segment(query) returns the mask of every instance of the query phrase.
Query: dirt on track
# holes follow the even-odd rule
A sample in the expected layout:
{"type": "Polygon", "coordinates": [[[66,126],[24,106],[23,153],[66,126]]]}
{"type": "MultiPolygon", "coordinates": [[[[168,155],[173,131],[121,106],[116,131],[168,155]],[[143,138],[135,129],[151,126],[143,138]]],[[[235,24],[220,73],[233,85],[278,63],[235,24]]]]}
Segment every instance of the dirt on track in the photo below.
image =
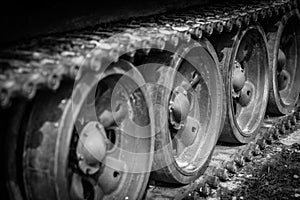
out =
{"type": "Polygon", "coordinates": [[[235,200],[242,199],[255,199],[259,200],[266,199],[300,199],[300,129],[286,138],[280,140],[268,146],[262,151],[260,155],[256,157],[234,176],[231,181],[225,183],[221,183],[220,199],[231,199],[235,200]]]}

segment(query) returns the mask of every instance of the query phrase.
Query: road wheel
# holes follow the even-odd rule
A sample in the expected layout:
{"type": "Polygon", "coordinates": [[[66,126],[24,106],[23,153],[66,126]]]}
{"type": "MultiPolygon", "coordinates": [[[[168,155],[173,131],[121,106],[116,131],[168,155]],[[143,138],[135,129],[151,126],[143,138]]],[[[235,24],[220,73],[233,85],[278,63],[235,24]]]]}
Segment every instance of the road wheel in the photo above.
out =
{"type": "Polygon", "coordinates": [[[82,72],[82,78],[74,84],[64,84],[56,93],[42,92],[37,96],[33,103],[33,107],[28,121],[25,139],[23,165],[23,175],[28,199],[58,199],[62,200],[71,199],[141,199],[148,180],[152,164],[152,154],[154,143],[152,133],[153,112],[144,89],[139,87],[143,83],[143,79],[137,70],[130,63],[122,61],[110,65],[103,73],[91,71],[82,72]]]}

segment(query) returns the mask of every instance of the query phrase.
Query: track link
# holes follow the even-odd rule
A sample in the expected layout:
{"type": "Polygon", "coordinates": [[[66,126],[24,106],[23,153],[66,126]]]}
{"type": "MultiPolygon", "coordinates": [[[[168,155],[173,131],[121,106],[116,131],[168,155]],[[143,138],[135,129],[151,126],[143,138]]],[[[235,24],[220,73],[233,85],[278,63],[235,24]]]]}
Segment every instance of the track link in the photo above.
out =
{"type": "Polygon", "coordinates": [[[82,67],[97,71],[101,68],[101,64],[96,64],[96,60],[103,63],[107,61],[117,61],[120,56],[125,57],[131,61],[137,53],[147,54],[153,48],[164,49],[166,45],[171,45],[176,46],[182,41],[187,42],[193,37],[200,38],[204,35],[209,37],[215,34],[220,34],[224,31],[230,31],[247,26],[251,23],[257,23],[265,21],[278,19],[287,12],[298,12],[297,7],[297,1],[291,0],[263,1],[248,1],[238,0],[230,3],[226,2],[219,4],[210,5],[205,7],[185,9],[159,16],[156,15],[152,16],[126,20],[125,22],[118,22],[93,28],[70,32],[60,35],[47,36],[39,38],[1,50],[0,55],[0,103],[2,107],[9,106],[12,98],[19,97],[24,97],[31,100],[35,95],[37,90],[44,88],[56,90],[63,79],[71,79],[80,78],[80,68],[82,67]]]}
{"type": "Polygon", "coordinates": [[[256,156],[257,156],[265,149],[267,145],[270,145],[281,138],[287,137],[291,133],[300,128],[300,110],[299,110],[290,115],[279,117],[266,118],[254,141],[247,144],[238,146],[230,144],[222,143],[217,144],[210,163],[207,169],[201,177],[191,184],[181,187],[176,187],[172,188],[162,183],[154,183],[155,185],[149,185],[145,199],[149,200],[156,199],[174,199],[178,200],[185,199],[196,199],[200,197],[205,198],[214,195],[219,187],[221,182],[229,181],[249,162],[256,156]]]}

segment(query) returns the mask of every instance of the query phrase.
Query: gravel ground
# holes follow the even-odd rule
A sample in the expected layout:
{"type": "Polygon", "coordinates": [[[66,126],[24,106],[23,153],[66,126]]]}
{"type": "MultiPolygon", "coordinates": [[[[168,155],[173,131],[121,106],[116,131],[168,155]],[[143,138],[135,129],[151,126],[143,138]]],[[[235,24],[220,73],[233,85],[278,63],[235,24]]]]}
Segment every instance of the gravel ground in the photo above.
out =
{"type": "Polygon", "coordinates": [[[262,152],[262,153],[244,167],[236,176],[232,177],[231,181],[221,184],[221,188],[220,193],[221,199],[230,199],[234,200],[243,199],[256,199],[260,200],[265,199],[300,199],[300,129],[286,138],[282,139],[267,147],[262,152]]]}

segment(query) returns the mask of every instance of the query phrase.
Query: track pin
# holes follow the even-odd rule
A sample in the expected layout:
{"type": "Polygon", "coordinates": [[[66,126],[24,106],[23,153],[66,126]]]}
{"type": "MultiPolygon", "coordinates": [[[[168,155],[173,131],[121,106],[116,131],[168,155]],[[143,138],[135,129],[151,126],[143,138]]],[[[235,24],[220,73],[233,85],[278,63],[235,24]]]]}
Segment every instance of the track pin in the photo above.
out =
{"type": "Polygon", "coordinates": [[[244,20],[243,20],[246,26],[248,26],[249,25],[251,20],[251,16],[247,14],[244,16],[244,20]]]}
{"type": "Polygon", "coordinates": [[[226,20],[225,25],[224,25],[227,32],[231,32],[233,28],[233,21],[231,19],[227,19],[229,20],[226,20]]]}
{"type": "Polygon", "coordinates": [[[272,8],[268,8],[267,11],[268,18],[272,18],[273,14],[273,12],[272,8]]]}
{"type": "Polygon", "coordinates": [[[265,19],[267,14],[265,9],[262,9],[260,13],[260,16],[263,21],[265,19]]]}

